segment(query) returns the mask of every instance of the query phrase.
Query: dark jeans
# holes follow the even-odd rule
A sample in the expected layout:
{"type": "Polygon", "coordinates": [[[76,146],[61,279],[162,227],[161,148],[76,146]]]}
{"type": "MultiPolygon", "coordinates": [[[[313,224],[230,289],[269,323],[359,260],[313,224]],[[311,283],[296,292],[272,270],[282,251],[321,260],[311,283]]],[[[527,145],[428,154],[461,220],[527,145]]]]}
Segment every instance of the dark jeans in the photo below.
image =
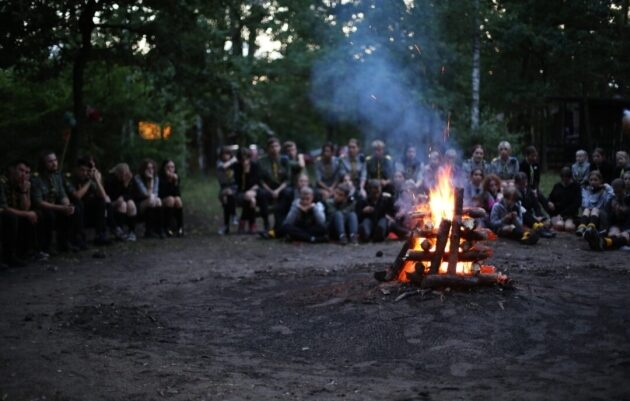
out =
{"type": "Polygon", "coordinates": [[[376,221],[369,218],[365,218],[360,224],[358,229],[360,238],[364,241],[372,240],[375,242],[383,242],[389,232],[389,226],[387,218],[383,217],[376,221]]]}
{"type": "Polygon", "coordinates": [[[272,193],[263,188],[259,189],[258,198],[260,211],[265,229],[269,229],[269,223],[268,219],[269,211],[269,207],[273,204],[275,204],[274,213],[274,230],[280,232],[284,220],[289,212],[291,204],[293,200],[293,193],[294,191],[292,187],[287,187],[281,191],[277,199],[274,200],[272,193]]]}
{"type": "Polygon", "coordinates": [[[283,234],[289,237],[294,240],[306,242],[311,242],[312,240],[319,241],[324,239],[326,235],[327,231],[325,226],[316,224],[307,226],[298,223],[294,224],[283,224],[282,229],[283,234]]]}
{"type": "Polygon", "coordinates": [[[71,236],[73,229],[77,224],[75,221],[77,217],[76,209],[74,214],[69,216],[61,212],[49,210],[50,209],[42,209],[39,213],[39,218],[37,226],[37,235],[40,251],[46,252],[50,252],[50,247],[52,243],[53,231],[57,231],[57,246],[59,250],[63,251],[68,248],[68,242],[71,236]]]}
{"type": "Polygon", "coordinates": [[[105,234],[106,222],[106,212],[107,206],[105,200],[101,198],[92,198],[84,200],[74,201],[76,218],[74,219],[73,239],[85,240],[85,235],[83,230],[88,227],[93,227],[97,236],[105,234]]]}
{"type": "Polygon", "coordinates": [[[345,235],[347,239],[348,237],[358,234],[358,220],[356,212],[346,212],[336,211],[333,215],[330,224],[331,231],[334,238],[339,239],[341,235],[345,235]]]}
{"type": "Polygon", "coordinates": [[[13,213],[5,212],[1,212],[2,241],[3,259],[9,261],[16,257],[25,257],[36,245],[36,225],[30,223],[28,219],[24,217],[19,217],[13,213]]]}

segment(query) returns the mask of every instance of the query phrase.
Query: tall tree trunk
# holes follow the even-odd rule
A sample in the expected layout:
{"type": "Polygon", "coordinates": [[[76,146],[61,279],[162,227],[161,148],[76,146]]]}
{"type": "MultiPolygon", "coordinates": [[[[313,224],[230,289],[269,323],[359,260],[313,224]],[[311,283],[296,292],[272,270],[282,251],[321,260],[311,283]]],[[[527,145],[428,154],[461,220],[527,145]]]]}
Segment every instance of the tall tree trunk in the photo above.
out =
{"type": "Polygon", "coordinates": [[[84,74],[87,63],[89,59],[92,46],[91,38],[94,27],[93,19],[97,9],[97,4],[96,0],[89,0],[85,5],[78,21],[78,27],[81,38],[81,46],[78,50],[74,60],[73,69],[73,111],[76,123],[72,130],[67,157],[69,160],[73,160],[77,157],[82,144],[81,132],[85,123],[85,109],[83,92],[84,84],[84,74]]]}
{"type": "Polygon", "coordinates": [[[236,57],[242,57],[243,53],[243,46],[242,29],[240,8],[240,3],[230,7],[229,11],[230,19],[230,24],[232,47],[232,55],[236,57]]]}
{"type": "Polygon", "coordinates": [[[480,91],[480,20],[479,16],[480,10],[480,4],[479,0],[474,0],[474,24],[473,35],[472,58],[472,93],[471,116],[471,130],[474,131],[478,130],[479,126],[480,91]]]}
{"type": "Polygon", "coordinates": [[[628,23],[628,16],[630,5],[630,0],[624,0],[622,7],[623,19],[622,18],[623,24],[625,27],[628,23]]]}

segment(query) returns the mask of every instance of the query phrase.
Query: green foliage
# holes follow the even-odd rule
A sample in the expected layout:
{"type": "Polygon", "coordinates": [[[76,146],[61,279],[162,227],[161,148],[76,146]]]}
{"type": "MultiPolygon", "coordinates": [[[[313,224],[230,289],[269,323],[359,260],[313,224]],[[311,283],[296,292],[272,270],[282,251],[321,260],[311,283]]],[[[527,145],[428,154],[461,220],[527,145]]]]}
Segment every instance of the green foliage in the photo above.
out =
{"type": "Polygon", "coordinates": [[[499,114],[490,112],[486,110],[481,115],[479,130],[473,132],[465,128],[457,131],[454,135],[457,142],[465,153],[465,158],[469,158],[474,145],[480,144],[484,147],[486,154],[486,158],[490,159],[498,154],[497,147],[500,141],[509,141],[512,147],[512,155],[520,158],[523,134],[518,132],[511,132],[508,127],[507,121],[499,114]]]}

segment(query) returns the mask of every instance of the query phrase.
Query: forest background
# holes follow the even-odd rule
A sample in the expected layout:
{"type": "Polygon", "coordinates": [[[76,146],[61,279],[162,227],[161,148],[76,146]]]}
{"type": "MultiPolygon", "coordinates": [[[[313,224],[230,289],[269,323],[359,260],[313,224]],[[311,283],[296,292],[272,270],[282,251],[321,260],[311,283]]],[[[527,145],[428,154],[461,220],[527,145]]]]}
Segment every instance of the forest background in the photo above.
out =
{"type": "Polygon", "coordinates": [[[376,110],[405,113],[422,107],[424,112],[395,144],[416,141],[428,144],[447,135],[465,151],[477,141],[494,150],[499,139],[510,139],[520,146],[530,143],[540,130],[548,97],[602,98],[627,98],[630,91],[630,28],[628,21],[630,0],[451,0],[429,1],[395,0],[237,0],[35,1],[6,1],[0,4],[0,133],[0,152],[4,162],[19,156],[33,161],[44,147],[66,154],[67,161],[89,152],[105,167],[122,160],[137,162],[141,157],[174,158],[182,171],[210,171],[219,145],[263,143],[268,134],[294,140],[302,150],[318,149],[324,141],[390,136],[397,128],[372,123],[364,111],[376,110]],[[387,79],[374,86],[374,76],[356,80],[348,93],[351,99],[331,95],[338,85],[354,78],[361,65],[371,65],[385,53],[387,79]],[[157,123],[153,141],[141,138],[138,131],[140,122],[157,123]],[[393,98],[381,103],[392,83],[404,93],[405,103],[393,98]]]}

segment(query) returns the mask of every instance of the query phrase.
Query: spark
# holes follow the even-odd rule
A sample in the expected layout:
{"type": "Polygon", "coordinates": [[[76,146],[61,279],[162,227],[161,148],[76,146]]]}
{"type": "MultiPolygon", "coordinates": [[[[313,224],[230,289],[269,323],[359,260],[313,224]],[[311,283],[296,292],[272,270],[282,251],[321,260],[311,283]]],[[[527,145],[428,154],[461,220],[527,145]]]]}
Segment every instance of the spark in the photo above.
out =
{"type": "Polygon", "coordinates": [[[450,134],[451,116],[450,112],[449,112],[447,120],[447,124],[444,131],[444,142],[446,142],[449,140],[450,134]]]}
{"type": "Polygon", "coordinates": [[[417,51],[420,56],[421,54],[421,48],[416,44],[414,44],[414,46],[417,51]]]}
{"type": "Polygon", "coordinates": [[[441,74],[443,75],[445,71],[445,67],[444,64],[441,68],[441,74]]]}
{"type": "Polygon", "coordinates": [[[376,96],[372,94],[371,93],[370,98],[372,98],[375,102],[377,100],[376,96]]]}

